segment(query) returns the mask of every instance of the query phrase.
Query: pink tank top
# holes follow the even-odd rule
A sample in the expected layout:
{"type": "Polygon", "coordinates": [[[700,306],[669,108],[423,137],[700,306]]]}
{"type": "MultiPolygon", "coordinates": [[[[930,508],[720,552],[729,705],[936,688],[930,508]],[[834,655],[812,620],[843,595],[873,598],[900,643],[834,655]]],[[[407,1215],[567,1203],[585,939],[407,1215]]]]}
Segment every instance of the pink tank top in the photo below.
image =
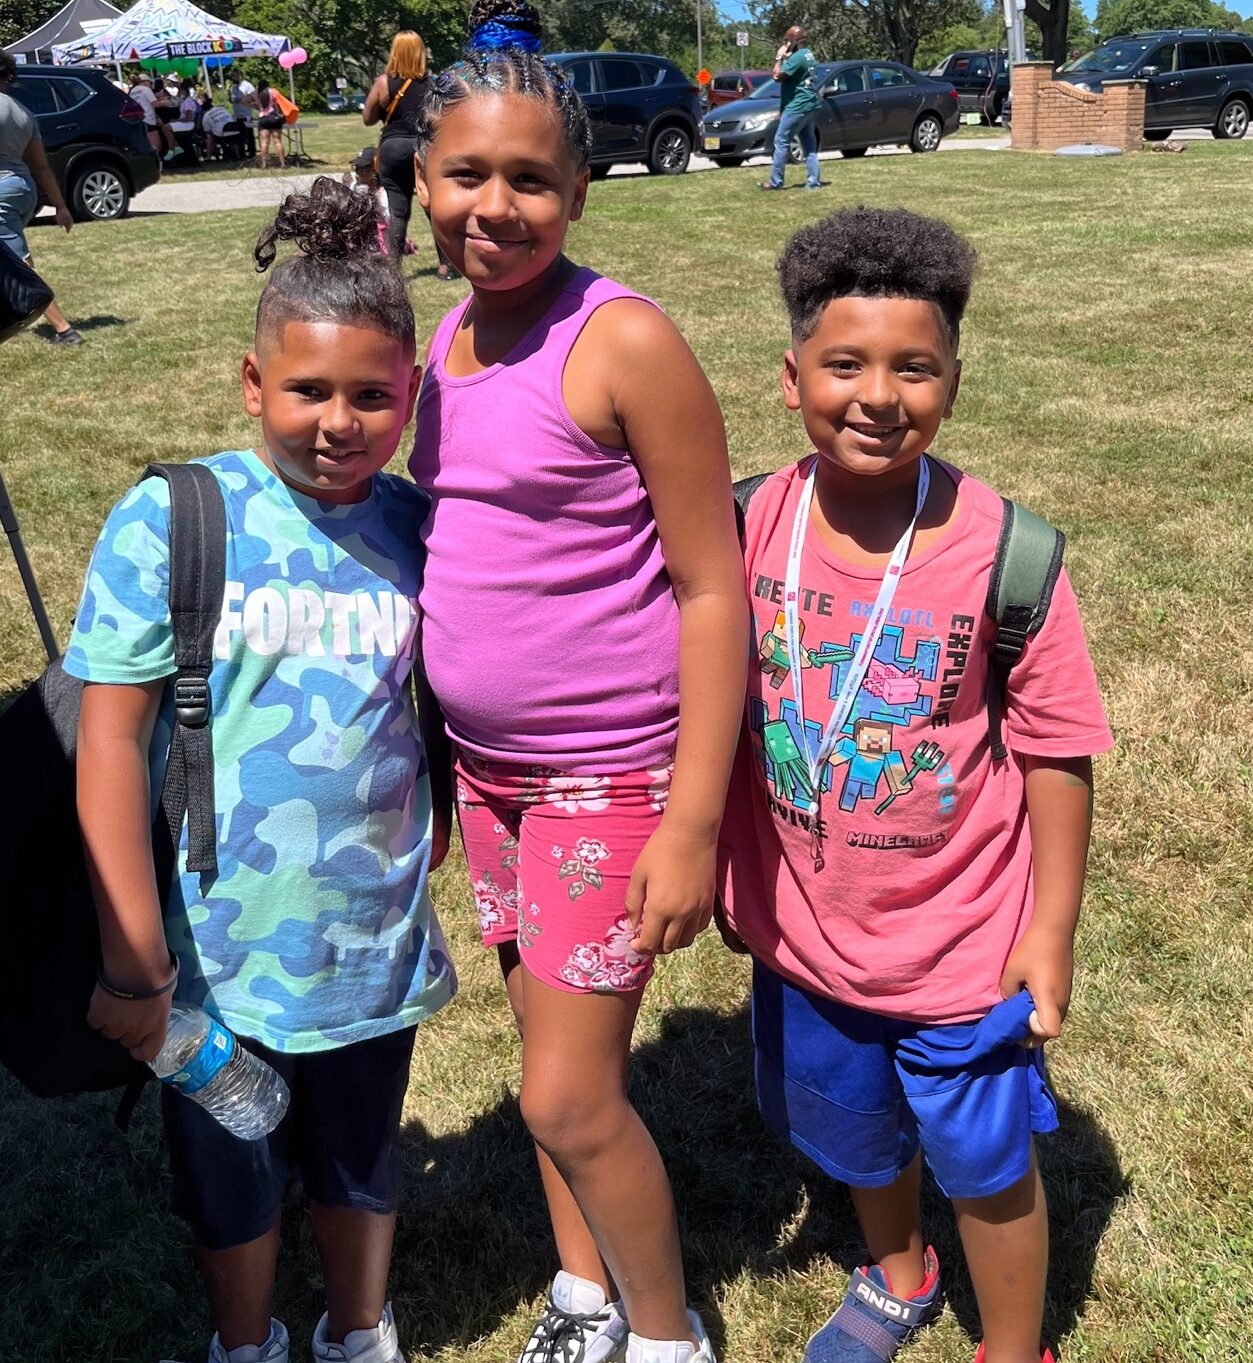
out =
{"type": "Polygon", "coordinates": [[[476,755],[496,761],[537,763],[580,775],[643,770],[672,762],[678,715],[678,612],[649,499],[631,452],[599,445],[579,429],[566,408],[561,387],[567,358],[592,312],[609,300],[640,297],[590,270],[581,269],[542,319],[502,362],[467,377],[449,377],[444,362],[469,301],[445,316],[433,339],[417,409],[417,437],[409,470],[433,500],[424,533],[427,555],[421,599],[424,664],[454,740],[476,755]]]}

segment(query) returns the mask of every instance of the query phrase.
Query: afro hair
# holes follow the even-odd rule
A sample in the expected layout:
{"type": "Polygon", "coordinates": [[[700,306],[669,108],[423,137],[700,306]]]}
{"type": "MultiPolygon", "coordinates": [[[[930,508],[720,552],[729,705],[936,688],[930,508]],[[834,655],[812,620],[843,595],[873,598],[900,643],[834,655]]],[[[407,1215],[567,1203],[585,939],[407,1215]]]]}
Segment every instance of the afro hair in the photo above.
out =
{"type": "Polygon", "coordinates": [[[797,231],[788,242],[778,262],[781,289],[794,337],[803,341],[813,334],[824,308],[834,299],[845,297],[888,297],[917,299],[933,303],[940,308],[955,349],[958,342],[961,321],[970,294],[976,263],[975,249],[946,223],[902,210],[861,207],[843,209],[797,231]]]}

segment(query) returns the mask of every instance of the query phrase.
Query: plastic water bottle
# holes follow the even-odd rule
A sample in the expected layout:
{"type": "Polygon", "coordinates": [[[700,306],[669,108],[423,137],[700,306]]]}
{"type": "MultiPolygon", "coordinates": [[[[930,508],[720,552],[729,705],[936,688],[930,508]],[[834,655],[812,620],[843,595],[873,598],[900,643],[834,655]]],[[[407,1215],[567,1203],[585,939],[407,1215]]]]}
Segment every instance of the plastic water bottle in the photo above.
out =
{"type": "Polygon", "coordinates": [[[199,1008],[176,1003],[171,1009],[167,1039],[150,1066],[161,1080],[200,1105],[232,1134],[244,1140],[262,1139],[280,1123],[291,1100],[285,1080],[270,1066],[243,1047],[226,1027],[199,1008]]]}

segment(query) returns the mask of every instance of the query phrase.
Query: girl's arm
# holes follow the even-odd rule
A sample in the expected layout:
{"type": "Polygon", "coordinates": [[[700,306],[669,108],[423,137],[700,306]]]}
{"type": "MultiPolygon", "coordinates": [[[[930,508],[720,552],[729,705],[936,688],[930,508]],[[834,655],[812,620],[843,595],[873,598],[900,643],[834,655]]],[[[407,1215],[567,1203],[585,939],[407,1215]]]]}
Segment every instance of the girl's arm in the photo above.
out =
{"type": "Polygon", "coordinates": [[[700,365],[673,324],[652,306],[637,300],[621,300],[600,309],[584,331],[589,340],[588,372],[608,375],[614,418],[639,466],[651,502],[679,612],[679,722],[674,773],[665,815],[634,867],[627,903],[637,930],[636,949],[665,953],[690,944],[710,920],[713,906],[717,837],[745,701],[748,640],[747,600],[743,564],[734,517],[725,429],[718,403],[700,365]]]}
{"type": "MultiPolygon", "coordinates": [[[[142,991],[160,987],[170,979],[171,968],[152,856],[148,752],[165,682],[157,681],[140,685],[91,684],[84,686],[78,733],[77,766],[77,807],[99,924],[104,974],[118,989],[142,991]]],[[[143,1001],[119,1001],[97,986],[91,1002],[88,1024],[127,1047],[136,1058],[147,1062],[159,1052],[168,1026],[170,994],[143,1001]]]]}
{"type": "Polygon", "coordinates": [[[428,767],[432,806],[432,841],[430,869],[436,870],[445,859],[450,846],[454,801],[453,760],[452,745],[446,731],[442,710],[427,681],[424,670],[419,663],[414,669],[414,677],[419,727],[428,767]]]}
{"type": "Polygon", "coordinates": [[[1036,1006],[1031,1030],[1036,1045],[1058,1036],[1068,1009],[1073,981],[1073,943],[1082,899],[1092,820],[1093,775],[1091,758],[1055,759],[1027,756],[1024,761],[1034,887],[1034,909],[1029,925],[1009,958],[1000,985],[1005,998],[1027,988],[1036,1006]]]}

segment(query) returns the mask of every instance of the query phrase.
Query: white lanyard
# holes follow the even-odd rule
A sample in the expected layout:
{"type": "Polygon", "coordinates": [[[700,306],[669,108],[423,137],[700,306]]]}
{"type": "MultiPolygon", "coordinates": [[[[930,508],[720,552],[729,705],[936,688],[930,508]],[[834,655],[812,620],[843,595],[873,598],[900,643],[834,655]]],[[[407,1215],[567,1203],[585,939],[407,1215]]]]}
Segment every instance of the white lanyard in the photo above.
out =
{"type": "Polygon", "coordinates": [[[784,597],[784,616],[788,660],[802,744],[813,793],[811,812],[817,812],[821,770],[839,741],[884,628],[927,496],[930,482],[929,462],[925,455],[920,458],[915,515],[892,551],[872,612],[824,730],[816,755],[811,755],[804,709],[802,663],[798,606],[800,569],[806,533],[809,525],[815,480],[816,459],[804,481],[796,513],[787,560],[784,597]]]}

